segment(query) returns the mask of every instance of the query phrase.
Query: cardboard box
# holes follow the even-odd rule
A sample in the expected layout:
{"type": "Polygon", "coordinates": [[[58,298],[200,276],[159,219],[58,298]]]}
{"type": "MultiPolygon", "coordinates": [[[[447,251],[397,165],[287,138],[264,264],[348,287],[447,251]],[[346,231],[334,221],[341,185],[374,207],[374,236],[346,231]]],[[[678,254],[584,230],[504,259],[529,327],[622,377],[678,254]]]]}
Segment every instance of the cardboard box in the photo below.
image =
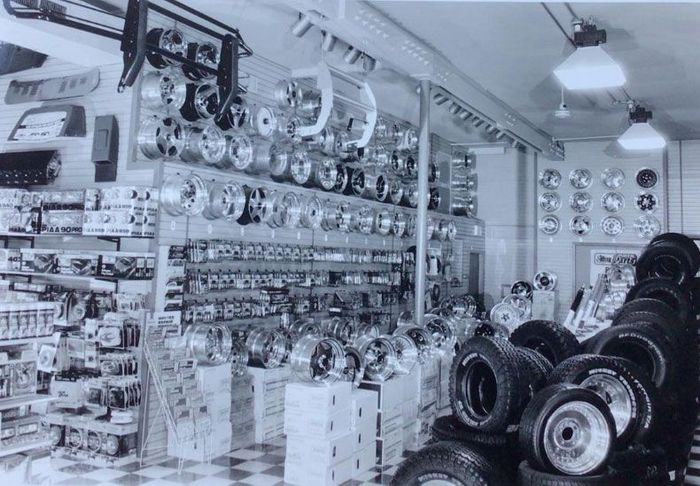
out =
{"type": "Polygon", "coordinates": [[[205,395],[213,393],[222,394],[226,394],[230,403],[231,379],[231,362],[216,366],[201,366],[196,368],[196,374],[200,390],[205,395]]]}
{"type": "Polygon", "coordinates": [[[284,479],[285,483],[293,484],[303,486],[334,486],[339,485],[351,479],[352,475],[352,458],[350,458],[333,466],[326,467],[322,464],[310,464],[306,463],[302,464],[290,461],[285,461],[285,474],[284,479]]]}
{"type": "Polygon", "coordinates": [[[396,409],[397,413],[387,414],[378,413],[377,420],[377,437],[381,438],[393,433],[398,430],[403,428],[403,418],[400,409],[396,409]]]}
{"type": "Polygon", "coordinates": [[[403,388],[404,382],[400,377],[396,377],[383,382],[364,381],[360,384],[360,388],[376,392],[378,395],[378,409],[380,412],[394,409],[402,403],[404,395],[403,388]]]}
{"type": "Polygon", "coordinates": [[[375,441],[372,441],[369,445],[353,454],[352,469],[352,478],[358,477],[361,474],[368,471],[374,467],[376,463],[376,457],[377,447],[375,441]]]}
{"type": "Polygon", "coordinates": [[[327,465],[333,465],[346,460],[354,455],[353,442],[354,435],[351,431],[343,434],[338,434],[328,438],[320,438],[311,436],[297,435],[287,435],[285,460],[299,463],[321,463],[327,465]]]}
{"type": "Polygon", "coordinates": [[[376,440],[376,421],[372,420],[360,424],[352,430],[353,438],[353,446],[355,452],[365,448],[376,440]]]}
{"type": "Polygon", "coordinates": [[[352,386],[350,382],[340,381],[327,386],[320,387],[313,384],[297,383],[290,383],[286,385],[285,402],[285,408],[291,411],[297,411],[304,412],[312,410],[317,414],[321,414],[330,415],[349,408],[351,403],[351,398],[352,386]]]}
{"type": "Polygon", "coordinates": [[[386,465],[399,459],[403,452],[403,428],[388,435],[383,439],[377,440],[377,453],[376,457],[378,465],[386,465]]]}
{"type": "Polygon", "coordinates": [[[378,411],[378,398],[376,392],[368,390],[357,389],[352,392],[352,400],[351,404],[352,414],[351,425],[355,427],[359,424],[369,421],[373,423],[378,411]]]}
{"type": "Polygon", "coordinates": [[[330,415],[324,415],[316,414],[316,410],[310,409],[303,413],[293,412],[289,410],[285,410],[284,419],[284,427],[286,435],[314,435],[322,437],[328,437],[335,434],[342,433],[350,431],[351,420],[349,411],[344,409],[330,415]]]}

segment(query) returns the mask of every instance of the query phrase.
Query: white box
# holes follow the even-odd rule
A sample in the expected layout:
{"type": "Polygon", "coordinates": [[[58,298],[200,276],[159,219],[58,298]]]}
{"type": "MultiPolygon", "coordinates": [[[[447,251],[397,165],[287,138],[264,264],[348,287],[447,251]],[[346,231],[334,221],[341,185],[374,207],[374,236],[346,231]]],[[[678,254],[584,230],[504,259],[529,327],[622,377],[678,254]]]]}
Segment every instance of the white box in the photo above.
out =
{"type": "Polygon", "coordinates": [[[231,426],[230,422],[222,422],[212,426],[211,432],[207,434],[201,433],[197,434],[193,440],[184,441],[179,448],[175,440],[168,440],[168,456],[179,457],[189,460],[204,462],[230,452],[231,448],[231,426]]]}
{"type": "Polygon", "coordinates": [[[309,436],[287,435],[285,460],[298,463],[321,463],[327,465],[333,465],[348,459],[353,456],[353,441],[354,435],[351,431],[344,434],[340,434],[327,438],[320,438],[309,436]]]}
{"type": "Polygon", "coordinates": [[[333,486],[341,484],[351,479],[352,475],[352,457],[338,464],[328,467],[322,467],[322,464],[310,464],[306,463],[302,464],[285,460],[285,472],[284,479],[285,483],[293,484],[303,486],[333,486]]]}
{"type": "Polygon", "coordinates": [[[354,450],[358,451],[368,446],[369,444],[375,442],[377,431],[376,418],[375,420],[364,422],[352,430],[354,450]]]}
{"type": "Polygon", "coordinates": [[[413,421],[417,419],[419,414],[420,408],[417,398],[413,398],[415,399],[408,400],[403,403],[401,409],[403,420],[405,422],[413,421]]]}
{"type": "Polygon", "coordinates": [[[403,452],[403,430],[398,430],[389,437],[383,440],[377,440],[377,464],[381,465],[385,465],[400,458],[403,452]]]}
{"type": "Polygon", "coordinates": [[[256,401],[254,405],[254,416],[256,420],[260,420],[267,417],[276,416],[283,416],[285,411],[284,402],[280,400],[273,400],[264,402],[256,401]]]}
{"type": "Polygon", "coordinates": [[[379,414],[377,424],[377,434],[378,438],[385,437],[393,433],[398,430],[402,429],[404,424],[402,416],[399,409],[399,413],[385,418],[385,414],[379,414]]]}
{"type": "Polygon", "coordinates": [[[378,400],[376,392],[368,390],[357,389],[352,392],[352,418],[351,423],[354,428],[359,424],[368,421],[375,422],[378,410],[378,400]]]}
{"type": "Polygon", "coordinates": [[[350,382],[337,382],[329,386],[319,386],[311,384],[297,383],[290,383],[286,385],[285,402],[285,408],[291,411],[301,411],[306,412],[312,410],[316,413],[328,415],[336,413],[341,410],[346,410],[351,402],[351,398],[352,386],[350,382]]]}
{"type": "Polygon", "coordinates": [[[354,478],[365,472],[366,472],[373,468],[376,464],[376,455],[377,449],[375,440],[366,447],[358,451],[353,454],[352,471],[352,477],[354,478]]]}
{"type": "Polygon", "coordinates": [[[290,369],[286,366],[284,367],[272,368],[268,369],[252,367],[248,367],[248,372],[253,378],[252,386],[255,393],[259,393],[263,394],[275,390],[281,390],[282,396],[284,396],[284,389],[289,380],[290,374],[290,369]]]}
{"type": "Polygon", "coordinates": [[[197,367],[196,371],[199,387],[202,393],[206,395],[212,393],[221,394],[226,393],[230,403],[231,380],[231,363],[227,363],[219,366],[197,367]]]}
{"type": "Polygon", "coordinates": [[[263,444],[267,443],[284,435],[284,424],[258,424],[256,421],[255,432],[255,442],[258,443],[263,444]]]}
{"type": "Polygon", "coordinates": [[[403,400],[404,395],[403,388],[404,381],[398,377],[382,382],[362,381],[360,388],[377,392],[378,394],[378,409],[380,412],[393,409],[400,405],[403,400]]]}
{"type": "Polygon", "coordinates": [[[349,410],[345,409],[330,415],[317,415],[315,409],[311,409],[303,413],[292,412],[289,410],[285,410],[284,419],[284,427],[286,435],[316,435],[326,437],[336,434],[350,431],[350,427],[351,423],[349,410]]]}

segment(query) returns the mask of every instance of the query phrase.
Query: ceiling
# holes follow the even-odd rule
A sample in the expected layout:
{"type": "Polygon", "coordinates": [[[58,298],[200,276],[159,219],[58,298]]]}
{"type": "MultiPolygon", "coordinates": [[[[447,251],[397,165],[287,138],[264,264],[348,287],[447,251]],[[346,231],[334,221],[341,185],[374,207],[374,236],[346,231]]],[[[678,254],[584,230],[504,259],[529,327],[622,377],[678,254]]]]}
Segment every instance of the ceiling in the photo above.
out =
{"type": "MultiPolygon", "coordinates": [[[[608,42],[604,47],[622,66],[628,78],[624,89],[598,92],[565,92],[565,98],[572,116],[564,120],[553,117],[560,100],[560,85],[551,73],[573,49],[541,3],[492,3],[449,1],[374,1],[373,5],[446,56],[462,71],[538,126],[557,138],[605,137],[620,134],[627,125],[625,105],[612,100],[624,101],[628,95],[654,111],[653,123],[669,140],[700,139],[700,51],[697,43],[700,20],[700,4],[638,3],[575,3],[570,5],[576,15],[585,18],[593,16],[598,26],[607,29],[608,42]]],[[[570,32],[572,15],[563,2],[546,5],[562,26],[570,32]]]]}

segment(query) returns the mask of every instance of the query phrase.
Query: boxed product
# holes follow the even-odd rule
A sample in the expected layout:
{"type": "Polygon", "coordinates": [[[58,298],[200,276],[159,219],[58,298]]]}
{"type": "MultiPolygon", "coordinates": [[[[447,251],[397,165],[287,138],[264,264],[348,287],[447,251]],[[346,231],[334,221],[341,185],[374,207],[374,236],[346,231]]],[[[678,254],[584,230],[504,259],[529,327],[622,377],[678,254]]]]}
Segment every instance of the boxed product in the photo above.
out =
{"type": "Polygon", "coordinates": [[[312,384],[300,383],[290,383],[286,385],[285,400],[285,409],[292,411],[303,411],[314,410],[314,414],[333,414],[341,410],[346,409],[351,402],[352,384],[346,381],[340,382],[340,381],[327,386],[320,387],[312,384]]]}
{"type": "Polygon", "coordinates": [[[358,424],[352,429],[353,441],[353,448],[355,452],[365,448],[370,444],[374,442],[377,436],[377,430],[376,419],[358,424]]]}
{"type": "Polygon", "coordinates": [[[21,271],[21,262],[22,258],[20,249],[0,249],[0,270],[5,271],[21,271]]]}
{"type": "Polygon", "coordinates": [[[352,458],[348,459],[330,467],[320,463],[301,463],[285,461],[285,469],[284,482],[287,483],[302,486],[332,486],[339,485],[351,479],[352,475],[352,458]]]}
{"type": "Polygon", "coordinates": [[[63,235],[78,234],[82,234],[84,214],[82,210],[44,210],[41,219],[41,234],[58,234],[63,235]]]}
{"type": "Polygon", "coordinates": [[[21,251],[21,260],[20,269],[22,272],[41,273],[54,273],[56,268],[57,258],[59,251],[50,249],[39,249],[23,248],[21,251]]]}
{"type": "Polygon", "coordinates": [[[377,447],[375,441],[373,441],[362,449],[355,452],[352,457],[352,478],[357,477],[361,474],[370,470],[375,467],[377,447]]]}
{"type": "Polygon", "coordinates": [[[350,431],[325,438],[305,435],[287,435],[286,457],[286,461],[300,463],[320,463],[328,465],[336,464],[349,458],[353,455],[354,450],[353,443],[353,435],[350,431]]]}
{"type": "Polygon", "coordinates": [[[148,279],[153,278],[155,265],[155,255],[151,253],[125,252],[105,252],[100,257],[98,271],[98,275],[108,277],[113,277],[127,279],[148,279]]]}
{"type": "Polygon", "coordinates": [[[99,255],[84,251],[81,252],[71,253],[62,253],[57,256],[57,264],[56,273],[67,275],[91,276],[96,274],[99,259],[99,255]]]}
{"type": "Polygon", "coordinates": [[[304,411],[295,411],[285,410],[284,417],[284,432],[288,435],[316,435],[322,437],[327,437],[332,435],[346,432],[350,430],[351,421],[349,411],[344,409],[329,415],[310,414],[308,409],[304,411]]]}
{"type": "Polygon", "coordinates": [[[358,390],[353,390],[351,404],[352,416],[351,423],[353,428],[368,421],[374,424],[378,410],[378,398],[376,392],[368,390],[356,389],[358,390]]]}

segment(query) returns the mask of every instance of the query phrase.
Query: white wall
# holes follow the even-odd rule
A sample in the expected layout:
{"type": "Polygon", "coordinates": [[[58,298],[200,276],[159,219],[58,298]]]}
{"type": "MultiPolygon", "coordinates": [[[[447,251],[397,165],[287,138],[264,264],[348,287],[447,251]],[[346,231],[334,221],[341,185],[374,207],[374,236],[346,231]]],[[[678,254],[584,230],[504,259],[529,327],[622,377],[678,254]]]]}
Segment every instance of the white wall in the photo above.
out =
{"type": "Polygon", "coordinates": [[[504,155],[478,155],[476,165],[479,180],[478,187],[478,217],[485,221],[486,233],[485,289],[485,303],[488,307],[501,299],[501,286],[522,279],[530,280],[535,275],[536,231],[535,193],[536,171],[535,154],[508,149],[504,155]]]}
{"type": "Polygon", "coordinates": [[[668,196],[667,213],[669,230],[683,233],[700,239],[700,140],[692,140],[690,141],[678,141],[669,143],[668,149],[667,172],[667,192],[668,196]]]}

